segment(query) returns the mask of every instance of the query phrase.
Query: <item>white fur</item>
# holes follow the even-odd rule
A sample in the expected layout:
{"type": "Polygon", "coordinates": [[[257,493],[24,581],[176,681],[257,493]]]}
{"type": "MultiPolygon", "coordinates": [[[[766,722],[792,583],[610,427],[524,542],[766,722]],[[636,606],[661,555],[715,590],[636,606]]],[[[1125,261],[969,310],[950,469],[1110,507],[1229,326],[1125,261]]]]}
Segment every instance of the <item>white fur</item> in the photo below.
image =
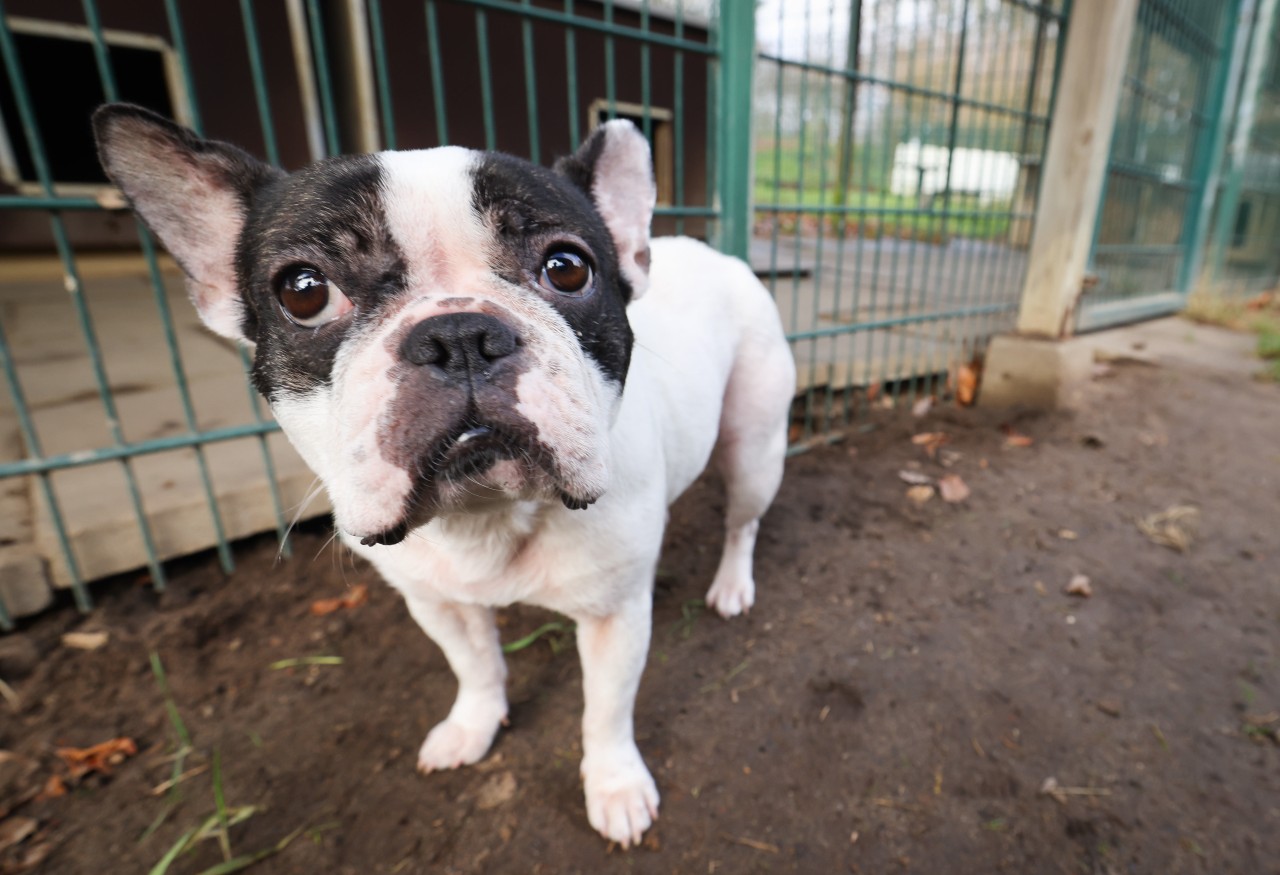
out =
{"type": "Polygon", "coordinates": [[[754,595],[750,556],[759,517],[772,498],[781,476],[789,401],[794,391],[794,368],[773,301],[746,266],[686,237],[653,240],[652,291],[627,311],[636,335],[633,361],[619,411],[609,431],[610,487],[596,504],[582,512],[540,502],[514,502],[480,514],[440,517],[395,547],[362,547],[353,536],[345,539],[405,595],[415,617],[442,648],[459,678],[459,697],[448,718],[430,734],[418,761],[423,771],[476,761],[488,748],[506,710],[501,652],[494,639],[463,630],[493,607],[522,601],[560,611],[577,621],[585,694],[583,773],[590,823],[606,837],[623,843],[636,842],[657,814],[658,795],[633,740],[632,710],[648,644],[651,592],[667,507],[701,473],[719,442],[729,495],[725,553],[707,602],[727,617],[750,608],[754,595]]]}
{"type": "Polygon", "coordinates": [[[633,124],[625,120],[613,120],[600,127],[606,142],[596,163],[591,195],[597,209],[613,237],[621,268],[632,288],[632,300],[638,300],[649,287],[649,231],[656,202],[656,191],[649,143],[633,124]]]}

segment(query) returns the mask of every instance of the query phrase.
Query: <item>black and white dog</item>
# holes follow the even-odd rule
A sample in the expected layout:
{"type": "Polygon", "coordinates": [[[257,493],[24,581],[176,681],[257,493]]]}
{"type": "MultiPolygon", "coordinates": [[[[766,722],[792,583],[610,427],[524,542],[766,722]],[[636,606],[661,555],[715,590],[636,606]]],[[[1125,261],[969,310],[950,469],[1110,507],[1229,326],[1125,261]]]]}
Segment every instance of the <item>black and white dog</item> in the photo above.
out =
{"type": "Polygon", "coordinates": [[[253,377],[289,439],[326,485],[343,540],[403,594],[411,615],[441,648],[458,679],[457,701],[422,744],[417,764],[423,772],[475,763],[485,755],[506,715],[505,668],[492,610],[518,601],[543,606],[575,619],[585,687],[582,770],[589,821],[605,838],[636,843],[658,812],[658,793],[633,739],[633,707],[649,644],[653,582],[668,506],[715,456],[728,492],[725,546],[706,601],[726,618],[748,610],[754,601],[752,555],[759,521],[780,485],[795,371],[774,303],[746,265],[684,237],[649,240],[655,189],[648,143],[632,124],[618,120],[598,127],[577,153],[548,170],[509,156],[451,147],[331,158],[290,175],[137,107],[111,104],[93,120],[104,168],[185,271],[191,298],[209,329],[255,348],[253,377]]]}

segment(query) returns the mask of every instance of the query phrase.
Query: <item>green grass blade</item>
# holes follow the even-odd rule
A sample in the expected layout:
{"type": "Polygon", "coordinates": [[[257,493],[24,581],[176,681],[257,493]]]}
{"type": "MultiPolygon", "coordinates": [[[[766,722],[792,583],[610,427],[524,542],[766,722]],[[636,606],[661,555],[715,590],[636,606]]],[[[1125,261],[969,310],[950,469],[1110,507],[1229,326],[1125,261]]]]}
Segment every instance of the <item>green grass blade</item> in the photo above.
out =
{"type": "Polygon", "coordinates": [[[183,834],[180,838],[149,871],[148,875],[164,875],[174,860],[186,850],[198,828],[192,828],[183,834]]]}
{"type": "Polygon", "coordinates": [[[504,645],[502,649],[504,653],[513,653],[527,648],[545,635],[556,632],[568,632],[571,627],[559,622],[553,621],[545,624],[529,634],[517,640],[504,645]]]}
{"type": "Polygon", "coordinates": [[[308,665],[341,665],[345,660],[340,656],[311,656],[285,659],[271,663],[269,667],[273,670],[278,670],[308,665]]]}

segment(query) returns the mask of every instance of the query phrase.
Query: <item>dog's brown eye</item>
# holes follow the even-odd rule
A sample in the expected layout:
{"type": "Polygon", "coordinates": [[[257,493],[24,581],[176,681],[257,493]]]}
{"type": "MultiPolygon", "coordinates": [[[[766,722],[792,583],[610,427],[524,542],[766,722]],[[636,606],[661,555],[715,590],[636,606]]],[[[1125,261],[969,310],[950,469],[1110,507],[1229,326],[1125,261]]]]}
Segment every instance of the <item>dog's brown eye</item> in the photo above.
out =
{"type": "Polygon", "coordinates": [[[299,267],[291,270],[282,277],[278,290],[279,301],[287,316],[295,323],[305,327],[317,327],[339,317],[352,309],[351,303],[336,285],[332,284],[325,275],[315,268],[299,267]]]}
{"type": "Polygon", "coordinates": [[[540,281],[544,287],[564,295],[581,296],[591,291],[592,271],[589,265],[581,255],[571,251],[558,251],[548,256],[544,261],[540,281]]]}

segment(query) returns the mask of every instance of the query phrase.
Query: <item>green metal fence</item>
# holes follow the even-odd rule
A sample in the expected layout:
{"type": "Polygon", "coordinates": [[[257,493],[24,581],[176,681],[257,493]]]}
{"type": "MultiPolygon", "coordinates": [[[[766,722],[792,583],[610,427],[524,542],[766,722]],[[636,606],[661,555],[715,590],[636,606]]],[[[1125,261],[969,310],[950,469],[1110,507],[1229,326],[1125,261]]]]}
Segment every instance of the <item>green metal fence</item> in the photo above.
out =
{"type": "Polygon", "coordinates": [[[1250,27],[1237,103],[1233,109],[1229,145],[1224,156],[1207,259],[1206,286],[1226,293],[1244,293],[1274,288],[1280,278],[1280,157],[1280,21],[1275,0],[1255,4],[1255,15],[1243,20],[1250,27]]]}
{"type": "MultiPolygon", "coordinates": [[[[83,0],[78,10],[49,9],[39,0],[0,0],[0,167],[9,186],[0,190],[0,263],[25,246],[57,262],[53,277],[0,277],[0,524],[17,498],[31,506],[34,533],[18,525],[17,541],[35,541],[55,581],[69,586],[82,610],[92,604],[85,581],[145,564],[151,584],[163,588],[167,559],[209,545],[231,572],[233,539],[273,528],[286,552],[288,524],[313,495],[312,482],[243,378],[246,357],[199,332],[174,268],[95,175],[86,117],[95,103],[120,98],[141,102],[289,168],[338,152],[457,144],[499,149],[545,162],[570,151],[599,120],[625,115],[640,124],[653,145],[659,194],[655,233],[691,233],[749,260],[774,293],[799,365],[796,451],[844,432],[869,406],[963,393],[991,335],[1012,328],[1022,286],[1070,0],[386,0],[211,4],[187,0],[83,0]],[[63,80],[97,84],[50,95],[51,64],[63,80]],[[102,246],[142,253],[123,267],[102,246]]],[[[1210,270],[1258,282],[1275,274],[1274,224],[1280,220],[1280,96],[1271,17],[1262,40],[1240,33],[1276,0],[1143,0],[1092,260],[1100,281],[1085,303],[1084,325],[1108,303],[1147,305],[1153,291],[1186,290],[1208,236],[1210,270]],[[1260,82],[1249,123],[1228,134],[1223,119],[1245,115],[1245,69],[1260,82]],[[1255,63],[1236,57],[1247,42],[1255,63]]],[[[12,624],[0,602],[0,628],[12,624]]]]}
{"type": "Polygon", "coordinates": [[[1208,230],[1209,218],[1232,96],[1239,83],[1240,53],[1236,50],[1243,0],[1141,0],[1121,93],[1091,257],[1091,270],[1097,281],[1086,290],[1078,312],[1078,329],[1088,330],[1179,310],[1196,280],[1208,230]]]}
{"type": "MultiPolygon", "coordinates": [[[[93,57],[98,86],[76,121],[87,133],[88,108],[104,100],[129,99],[177,116],[201,133],[242,143],[270,161],[293,167],[311,158],[365,148],[418,148],[453,143],[506,150],[541,162],[570,151],[597,121],[620,115],[632,117],[654,141],[660,192],[656,230],[743,240],[750,142],[715,120],[747,117],[750,98],[751,20],[749,4],[729,4],[721,32],[715,3],[680,0],[602,3],[585,0],[371,0],[366,4],[288,2],[288,28],[281,25],[281,6],[243,0],[236,6],[164,0],[149,11],[131,2],[84,0],[78,17],[31,25],[46,13],[37,2],[0,2],[0,48],[4,63],[7,150],[16,190],[0,194],[0,211],[27,227],[32,216],[43,216],[78,332],[78,354],[91,372],[97,420],[107,423],[105,444],[88,434],[55,434],[67,452],[46,451],[56,416],[28,396],[42,356],[10,335],[9,316],[27,300],[0,301],[0,361],[8,396],[0,400],[0,430],[11,424],[22,444],[0,460],[0,484],[31,482],[34,527],[52,530],[54,577],[69,585],[81,610],[92,606],[85,580],[102,572],[85,568],[86,551],[110,553],[114,546],[68,523],[69,513],[88,497],[68,478],[75,470],[112,468],[119,475],[133,522],[126,551],[143,558],[155,588],[165,587],[164,559],[184,551],[167,533],[164,491],[175,486],[138,472],[153,457],[194,463],[203,497],[206,537],[228,573],[235,566],[229,540],[252,529],[228,498],[238,484],[221,482],[208,457],[225,446],[259,445],[258,472],[284,552],[288,518],[301,496],[281,494],[277,427],[249,389],[251,415],[225,424],[226,413],[202,414],[201,388],[187,378],[193,362],[182,332],[187,312],[172,265],[163,263],[149,235],[138,225],[133,246],[141,250],[155,311],[154,333],[162,338],[170,398],[177,406],[156,436],[134,434],[120,407],[134,387],[119,377],[132,351],[103,342],[99,325],[115,291],[111,279],[85,278],[84,218],[117,206],[109,192],[63,183],[49,157],[49,106],[33,91],[31,75],[50,39],[70,40],[93,57]],[[136,76],[137,49],[151,44],[125,28],[148,30],[160,43],[171,94],[119,89],[120,75],[136,76]],[[280,72],[281,35],[291,37],[297,70],[280,72]],[[717,226],[720,201],[736,205],[737,219],[717,226]],[[367,72],[364,92],[343,72],[367,72]],[[256,131],[244,128],[246,106],[253,106],[256,131]],[[199,17],[197,42],[183,18],[199,17]],[[722,54],[737,63],[736,71],[722,70],[722,54]],[[271,52],[263,45],[267,28],[274,28],[271,52]],[[352,8],[364,14],[360,21],[341,18],[352,8]],[[283,101],[281,82],[291,77],[292,90],[283,101]]],[[[52,285],[37,283],[10,293],[55,297],[52,285]]],[[[11,617],[0,600],[0,628],[12,628],[11,617]]]]}
{"type": "Polygon", "coordinates": [[[755,234],[752,253],[779,302],[799,364],[805,399],[801,443],[835,435],[874,400],[943,395],[961,368],[979,358],[991,334],[1011,327],[1022,284],[1066,10],[1056,2],[953,0],[861,0],[833,3],[772,1],[761,5],[760,65],[756,100],[755,234]]]}

